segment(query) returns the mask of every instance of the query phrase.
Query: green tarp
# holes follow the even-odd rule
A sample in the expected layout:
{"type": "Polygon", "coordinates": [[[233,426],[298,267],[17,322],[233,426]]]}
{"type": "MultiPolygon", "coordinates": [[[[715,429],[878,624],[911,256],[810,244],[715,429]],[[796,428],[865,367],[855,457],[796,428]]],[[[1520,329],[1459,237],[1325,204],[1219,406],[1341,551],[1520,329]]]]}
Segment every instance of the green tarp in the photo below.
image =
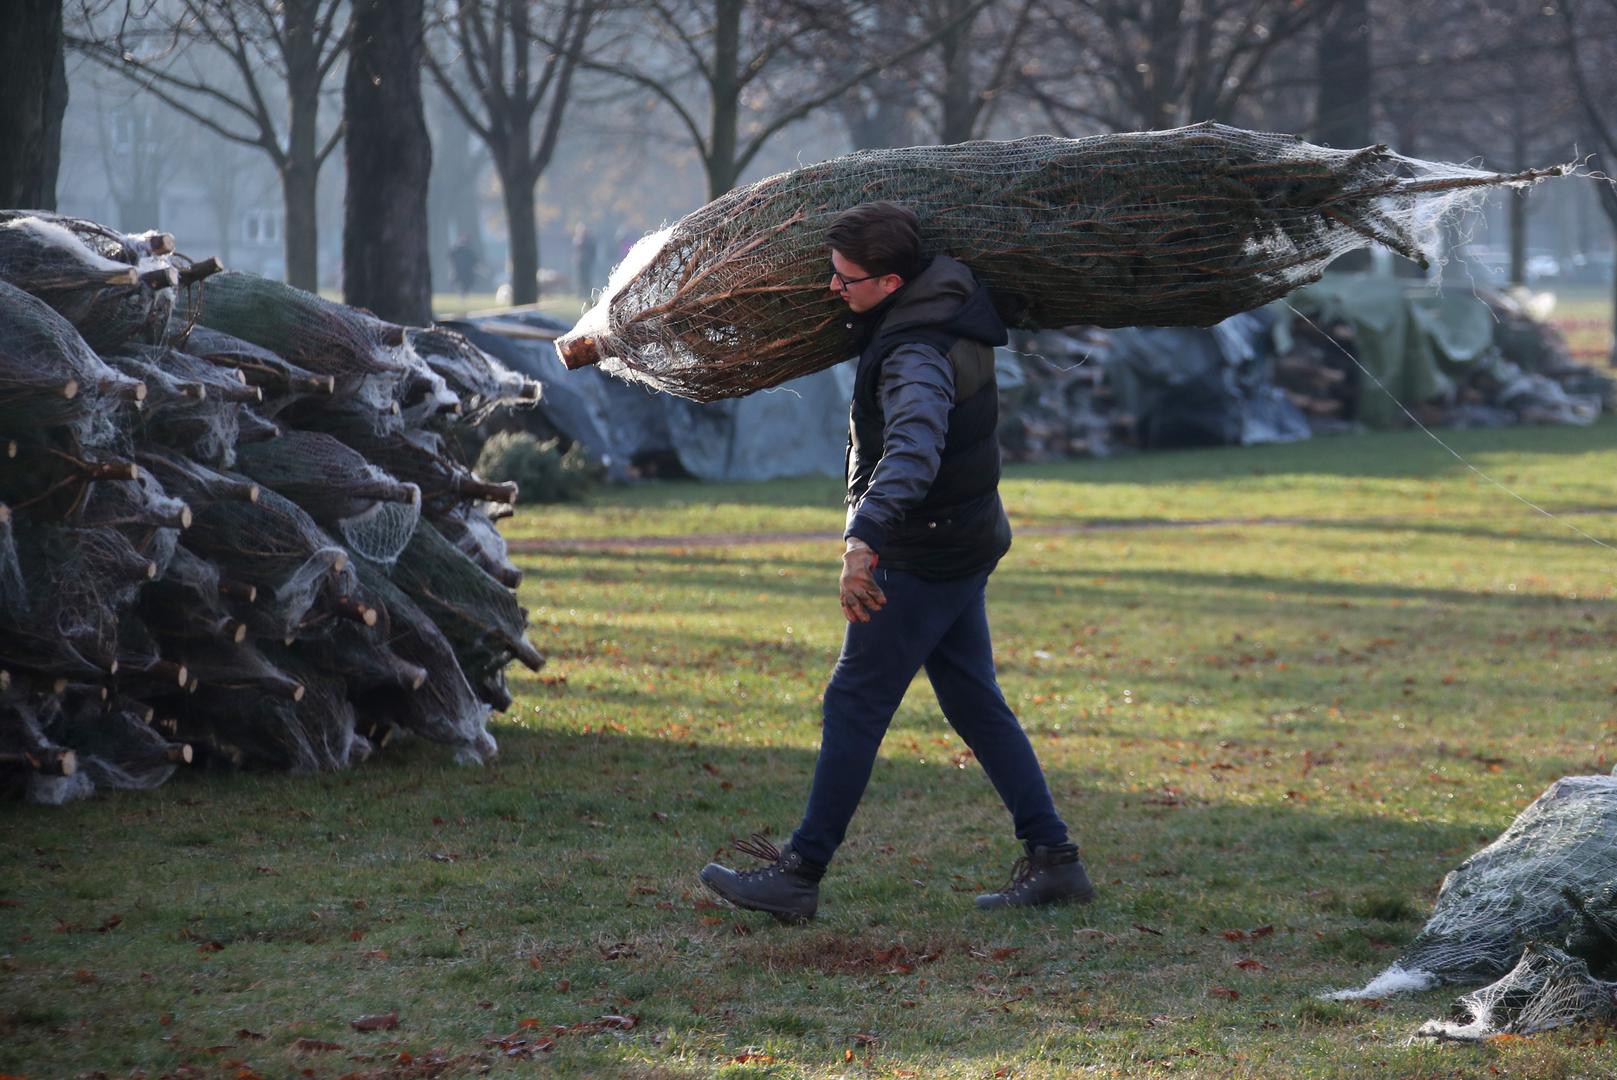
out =
{"type": "MultiPolygon", "coordinates": [[[[1282,324],[1293,317],[1290,307],[1322,327],[1341,321],[1352,327],[1359,360],[1380,382],[1384,391],[1362,377],[1357,420],[1375,429],[1401,426],[1405,420],[1399,401],[1409,404],[1452,399],[1457,383],[1481,372],[1504,376],[1503,361],[1495,344],[1496,321],[1488,305],[1465,288],[1439,290],[1433,285],[1368,274],[1334,274],[1300,289],[1275,305],[1282,315],[1282,324]]],[[[1281,339],[1280,352],[1288,351],[1290,343],[1281,339]]]]}

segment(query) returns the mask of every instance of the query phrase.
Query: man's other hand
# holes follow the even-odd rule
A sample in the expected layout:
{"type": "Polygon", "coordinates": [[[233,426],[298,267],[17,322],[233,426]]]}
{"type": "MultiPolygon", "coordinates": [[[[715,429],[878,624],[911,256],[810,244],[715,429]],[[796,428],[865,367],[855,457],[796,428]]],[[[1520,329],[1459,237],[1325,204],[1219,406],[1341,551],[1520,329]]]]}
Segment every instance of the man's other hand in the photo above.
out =
{"type": "Polygon", "coordinates": [[[840,583],[840,595],[843,614],[849,622],[866,622],[886,604],[885,595],[875,581],[873,571],[877,563],[877,555],[866,543],[851,537],[844,555],[840,583]]]}

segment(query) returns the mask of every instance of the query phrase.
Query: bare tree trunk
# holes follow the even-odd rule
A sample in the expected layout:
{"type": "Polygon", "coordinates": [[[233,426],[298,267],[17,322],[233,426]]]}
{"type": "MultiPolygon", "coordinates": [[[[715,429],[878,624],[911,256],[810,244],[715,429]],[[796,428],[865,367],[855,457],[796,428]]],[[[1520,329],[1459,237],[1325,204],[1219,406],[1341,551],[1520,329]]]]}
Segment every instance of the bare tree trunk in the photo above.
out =
{"type": "MultiPolygon", "coordinates": [[[[1617,189],[1609,184],[1603,184],[1598,186],[1598,195],[1601,207],[1612,227],[1613,245],[1617,249],[1617,189]]],[[[1610,365],[1617,366],[1617,266],[1614,266],[1612,283],[1613,296],[1612,321],[1612,343],[1609,359],[1610,365]]]]}
{"type": "Polygon", "coordinates": [[[318,289],[318,243],[317,188],[318,177],[317,124],[320,84],[318,47],[315,41],[317,6],[316,0],[289,0],[285,26],[289,120],[286,159],[282,171],[286,215],[284,239],[287,283],[312,292],[318,289]]]}
{"type": "Polygon", "coordinates": [[[734,187],[740,175],[735,161],[737,156],[740,88],[739,75],[740,33],[744,0],[716,0],[715,17],[711,126],[712,137],[707,164],[710,199],[716,199],[734,187]]]}
{"type": "Polygon", "coordinates": [[[432,172],[428,198],[429,244],[433,274],[437,281],[450,280],[449,250],[458,239],[468,242],[481,260],[483,256],[483,243],[478,210],[478,194],[481,169],[481,151],[462,119],[447,100],[440,95],[436,100],[429,132],[432,143],[432,172]]]}
{"type": "Polygon", "coordinates": [[[427,225],[427,199],[432,153],[425,122],[420,81],[423,40],[423,0],[354,0],[353,35],[344,90],[346,189],[343,237],[343,294],[347,304],[369,309],[382,318],[411,326],[430,323],[432,294],[427,225]]]}
{"type": "MultiPolygon", "coordinates": [[[[1527,201],[1528,193],[1526,189],[1513,189],[1507,195],[1509,246],[1509,284],[1517,286],[1525,286],[1525,269],[1528,225],[1527,220],[1527,201]]],[[[1527,156],[1524,104],[1518,98],[1512,105],[1512,160],[1514,169],[1525,169],[1527,156]]]]}
{"type": "Polygon", "coordinates": [[[950,0],[944,6],[943,15],[948,22],[956,24],[940,40],[942,67],[942,87],[940,141],[946,145],[970,140],[978,111],[972,99],[971,57],[972,45],[970,30],[976,16],[959,22],[963,5],[957,0],[950,0]]]}
{"type": "MultiPolygon", "coordinates": [[[[1333,10],[1323,26],[1317,46],[1319,86],[1315,124],[1317,140],[1325,145],[1340,149],[1359,148],[1371,144],[1372,81],[1371,30],[1367,0],[1343,0],[1333,10]]],[[[1363,271],[1371,267],[1370,250],[1362,248],[1342,254],[1331,266],[1338,270],[1363,271]]]]}
{"type": "Polygon", "coordinates": [[[57,175],[60,162],[61,124],[67,101],[61,0],[13,0],[5,17],[5,29],[0,34],[0,149],[0,207],[55,209],[57,175]]]}
{"type": "Polygon", "coordinates": [[[318,264],[317,176],[312,168],[301,167],[295,162],[288,162],[281,175],[283,189],[285,273],[286,281],[296,287],[313,292],[318,290],[318,264]]]}
{"type": "Polygon", "coordinates": [[[507,222],[513,305],[535,304],[539,297],[537,278],[539,261],[534,188],[536,180],[526,175],[522,169],[500,169],[507,222]]]}

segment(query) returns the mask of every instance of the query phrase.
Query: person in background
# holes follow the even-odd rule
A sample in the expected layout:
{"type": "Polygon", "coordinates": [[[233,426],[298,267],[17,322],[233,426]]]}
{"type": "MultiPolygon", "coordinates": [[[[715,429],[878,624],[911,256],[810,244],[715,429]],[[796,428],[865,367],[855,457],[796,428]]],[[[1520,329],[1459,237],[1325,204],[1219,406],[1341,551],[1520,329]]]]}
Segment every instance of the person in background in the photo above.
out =
{"type": "Polygon", "coordinates": [[[596,239],[585,223],[580,222],[575,228],[572,238],[576,291],[581,298],[588,300],[595,286],[595,266],[597,251],[596,239]]]}

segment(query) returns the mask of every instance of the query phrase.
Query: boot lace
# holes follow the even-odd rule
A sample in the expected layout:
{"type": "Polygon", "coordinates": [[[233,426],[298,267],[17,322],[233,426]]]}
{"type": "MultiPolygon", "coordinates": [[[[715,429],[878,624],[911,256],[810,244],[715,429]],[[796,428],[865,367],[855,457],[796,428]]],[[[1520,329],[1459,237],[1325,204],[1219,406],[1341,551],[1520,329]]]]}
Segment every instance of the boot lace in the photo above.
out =
{"type": "Polygon", "coordinates": [[[751,837],[732,841],[732,847],[737,851],[770,864],[769,866],[741,872],[737,876],[744,877],[758,876],[774,872],[785,856],[779,848],[762,834],[754,833],[751,837]]]}
{"type": "Polygon", "coordinates": [[[1023,855],[1018,858],[1012,867],[1009,879],[1004,887],[998,891],[1003,894],[1013,893],[1028,881],[1035,876],[1036,870],[1029,855],[1023,855]]]}

